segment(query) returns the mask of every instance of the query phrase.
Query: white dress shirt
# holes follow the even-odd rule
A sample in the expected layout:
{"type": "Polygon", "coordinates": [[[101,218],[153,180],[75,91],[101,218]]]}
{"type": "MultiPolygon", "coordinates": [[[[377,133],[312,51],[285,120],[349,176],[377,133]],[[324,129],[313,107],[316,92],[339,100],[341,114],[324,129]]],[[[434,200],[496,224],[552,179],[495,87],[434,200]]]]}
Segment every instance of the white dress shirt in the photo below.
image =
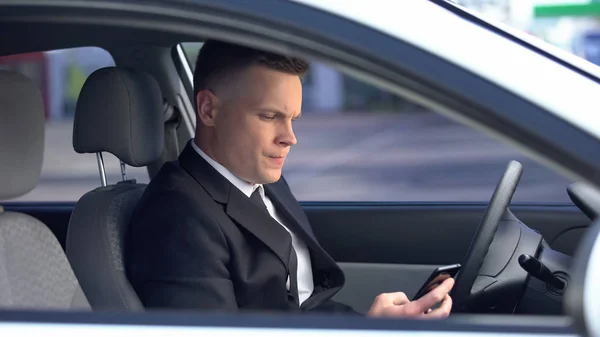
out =
{"type": "MultiPolygon", "coordinates": [[[[253,192],[258,189],[270,215],[284,228],[290,233],[292,240],[292,244],[297,256],[297,283],[299,299],[299,304],[302,304],[306,299],[310,297],[314,289],[313,276],[309,250],[305,243],[284,225],[282,220],[271,201],[264,191],[264,187],[260,184],[251,184],[239,178],[233,174],[226,168],[207,155],[192,141],[192,146],[196,152],[223,176],[249,198],[253,192]]],[[[290,288],[289,274],[286,284],[288,292],[290,288]]]]}

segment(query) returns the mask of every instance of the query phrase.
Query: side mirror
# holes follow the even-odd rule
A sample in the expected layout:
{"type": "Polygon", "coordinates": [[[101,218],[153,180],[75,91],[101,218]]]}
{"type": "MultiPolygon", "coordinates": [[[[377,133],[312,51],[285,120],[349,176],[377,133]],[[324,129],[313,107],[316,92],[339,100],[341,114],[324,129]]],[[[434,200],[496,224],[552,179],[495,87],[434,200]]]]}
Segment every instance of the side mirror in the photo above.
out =
{"type": "MultiPolygon", "coordinates": [[[[566,291],[564,300],[565,308],[565,312],[572,318],[575,329],[583,336],[596,337],[600,337],[600,220],[596,220],[589,228],[580,242],[573,257],[573,264],[571,267],[571,280],[566,291]]],[[[582,184],[578,186],[574,186],[574,189],[585,188],[585,194],[595,194],[587,201],[600,200],[600,192],[582,184]]],[[[594,205],[594,209],[600,205],[594,205]]]]}

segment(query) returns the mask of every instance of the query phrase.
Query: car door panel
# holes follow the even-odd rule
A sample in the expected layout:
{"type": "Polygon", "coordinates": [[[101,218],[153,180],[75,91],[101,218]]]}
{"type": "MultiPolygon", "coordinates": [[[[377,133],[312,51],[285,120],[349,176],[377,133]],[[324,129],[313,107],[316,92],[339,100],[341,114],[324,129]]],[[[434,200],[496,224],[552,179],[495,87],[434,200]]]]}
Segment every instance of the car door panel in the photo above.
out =
{"type": "Polygon", "coordinates": [[[439,265],[401,264],[383,264],[361,263],[343,262],[339,264],[346,276],[346,282],[343,288],[339,291],[333,299],[349,305],[359,312],[366,313],[372,304],[375,297],[381,293],[402,291],[411,299],[431,273],[439,265]]]}
{"type": "MultiPolygon", "coordinates": [[[[336,300],[350,305],[358,311],[367,312],[375,296],[383,292],[403,291],[411,298],[433,270],[438,266],[461,262],[486,208],[487,204],[445,203],[314,203],[302,203],[319,241],[339,264],[346,274],[346,286],[335,296],[336,300]]],[[[514,214],[527,225],[539,231],[553,248],[566,254],[572,253],[590,221],[573,205],[519,205],[510,207],[514,214]]],[[[50,228],[64,248],[68,224],[74,203],[12,203],[4,205],[5,210],[23,212],[38,218],[50,228]]]]}
{"type": "MultiPolygon", "coordinates": [[[[457,263],[462,260],[487,206],[485,203],[456,203],[450,204],[436,203],[320,203],[303,203],[304,208],[318,238],[323,247],[339,262],[426,264],[432,265],[457,263]]],[[[510,207],[511,211],[528,226],[539,231],[554,248],[566,254],[572,254],[582,232],[571,230],[588,227],[590,220],[574,206],[566,204],[554,205],[535,205],[519,204],[510,207]],[[564,235],[569,236],[566,243],[564,235]],[[554,247],[555,242],[560,247],[554,247]]]]}
{"type": "MultiPolygon", "coordinates": [[[[303,207],[321,243],[338,262],[348,262],[435,265],[450,264],[463,257],[486,208],[486,203],[467,204],[463,203],[342,203],[302,202],[303,207]]],[[[527,225],[539,231],[554,249],[569,255],[573,253],[578,241],[591,221],[573,205],[566,204],[552,205],[519,205],[510,206],[513,213],[527,225]]],[[[27,213],[41,220],[55,233],[62,245],[66,236],[66,229],[75,203],[14,202],[4,204],[5,210],[27,213]]]]}
{"type": "Polygon", "coordinates": [[[394,205],[388,204],[364,205],[355,203],[349,204],[320,205],[316,204],[306,205],[305,210],[319,241],[337,262],[385,263],[394,264],[449,264],[461,259],[466,252],[470,237],[477,227],[476,215],[475,211],[466,211],[466,206],[462,211],[439,206],[424,207],[415,207],[399,204],[394,205]]]}
{"type": "MultiPolygon", "coordinates": [[[[364,312],[368,309],[375,296],[383,292],[403,291],[410,297],[414,294],[435,268],[441,265],[461,263],[487,207],[485,203],[474,204],[410,203],[387,204],[345,203],[304,203],[304,207],[317,237],[322,245],[340,265],[346,274],[346,286],[336,295],[336,299],[364,312]]],[[[571,254],[590,221],[574,205],[562,204],[558,205],[513,205],[510,210],[528,226],[539,231],[553,248],[566,254],[571,254]]]]}

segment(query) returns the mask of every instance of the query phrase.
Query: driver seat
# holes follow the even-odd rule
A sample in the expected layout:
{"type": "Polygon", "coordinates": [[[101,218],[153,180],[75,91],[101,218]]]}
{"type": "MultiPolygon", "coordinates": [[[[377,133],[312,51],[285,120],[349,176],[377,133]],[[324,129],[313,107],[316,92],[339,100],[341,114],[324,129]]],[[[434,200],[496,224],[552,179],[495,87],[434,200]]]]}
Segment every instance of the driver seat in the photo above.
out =
{"type": "Polygon", "coordinates": [[[164,114],[161,90],[152,75],[127,68],[107,67],[98,70],[91,74],[84,84],[76,108],[73,131],[73,147],[76,152],[96,154],[101,176],[101,186],[85,194],[77,203],[73,211],[67,231],[66,253],[94,311],[95,310],[110,310],[143,311],[143,305],[126,277],[123,259],[124,239],[133,213],[147,185],[137,183],[134,179],[126,181],[125,164],[136,167],[143,167],[160,159],[164,145],[164,114]],[[121,169],[124,180],[109,186],[106,181],[102,152],[112,153],[121,161],[121,169]]]}

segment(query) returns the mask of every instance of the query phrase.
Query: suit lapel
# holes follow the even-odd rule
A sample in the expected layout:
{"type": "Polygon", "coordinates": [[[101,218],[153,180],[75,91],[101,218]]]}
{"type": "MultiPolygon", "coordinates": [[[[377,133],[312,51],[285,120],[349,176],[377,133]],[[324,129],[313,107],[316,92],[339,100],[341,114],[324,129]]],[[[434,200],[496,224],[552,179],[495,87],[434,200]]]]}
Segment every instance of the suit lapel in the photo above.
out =
{"type": "Polygon", "coordinates": [[[239,224],[250,232],[272,250],[286,267],[289,274],[289,261],[292,244],[291,237],[287,231],[275,220],[272,218],[266,209],[261,209],[261,207],[250,201],[249,198],[236,188],[232,188],[230,192],[226,207],[226,213],[239,224]]]}
{"type": "Polygon", "coordinates": [[[281,260],[289,275],[289,261],[292,244],[290,234],[270,216],[267,210],[258,206],[217,171],[197,153],[189,143],[184,149],[179,157],[179,162],[182,168],[188,172],[215,201],[223,205],[227,215],[265,244],[281,260]]]}
{"type": "Polygon", "coordinates": [[[345,282],[343,273],[331,256],[320,246],[304,213],[300,205],[295,199],[283,177],[277,182],[272,184],[264,185],[267,194],[280,214],[284,219],[285,224],[304,241],[309,249],[311,256],[311,261],[313,272],[313,279],[315,283],[314,293],[300,306],[305,310],[310,310],[318,306],[332,297],[339,291],[345,282]]]}
{"type": "Polygon", "coordinates": [[[295,229],[301,229],[312,241],[317,242],[316,238],[308,221],[306,218],[302,209],[291,193],[287,185],[282,177],[278,182],[271,184],[263,185],[266,193],[269,197],[278,211],[282,213],[288,221],[293,222],[292,227],[295,229]]]}
{"type": "Polygon", "coordinates": [[[311,252],[312,260],[313,270],[335,268],[337,268],[337,264],[329,254],[320,246],[304,213],[300,205],[293,196],[285,180],[282,177],[278,182],[271,184],[265,185],[265,190],[278,211],[283,215],[286,225],[304,241],[311,252]]]}

